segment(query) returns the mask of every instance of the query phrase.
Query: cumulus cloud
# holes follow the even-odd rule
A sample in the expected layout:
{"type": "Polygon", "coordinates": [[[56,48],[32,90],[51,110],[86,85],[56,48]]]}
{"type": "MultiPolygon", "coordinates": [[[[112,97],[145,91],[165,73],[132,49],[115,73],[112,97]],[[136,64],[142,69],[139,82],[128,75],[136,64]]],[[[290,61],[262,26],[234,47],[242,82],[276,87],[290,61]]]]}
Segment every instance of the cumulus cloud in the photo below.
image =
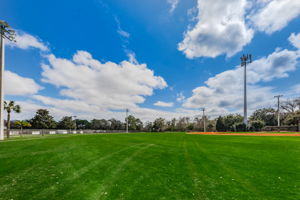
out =
{"type": "Polygon", "coordinates": [[[299,49],[300,49],[300,33],[298,33],[298,34],[292,33],[289,38],[290,43],[295,47],[299,49]]]}
{"type": "Polygon", "coordinates": [[[28,100],[24,101],[16,101],[16,105],[17,104],[21,106],[21,110],[22,112],[17,114],[15,113],[11,116],[12,118],[12,120],[18,120],[31,119],[35,114],[38,109],[45,109],[49,110],[50,114],[57,120],[59,120],[63,117],[61,116],[70,116],[74,115],[74,114],[64,109],[59,109],[54,107],[50,107],[45,105],[38,104],[38,103],[31,100],[28,100]]]}
{"type": "Polygon", "coordinates": [[[158,102],[154,103],[155,106],[164,107],[173,107],[174,103],[173,102],[169,102],[157,101],[158,102]]]}
{"type": "MultiPolygon", "coordinates": [[[[86,119],[90,120],[96,118],[100,119],[103,118],[107,119],[111,118],[115,118],[124,121],[126,114],[124,109],[114,110],[110,110],[106,109],[99,105],[92,105],[87,103],[83,100],[62,99],[54,98],[38,95],[34,95],[32,98],[38,102],[22,102],[27,107],[27,111],[33,113],[39,108],[46,108],[50,110],[53,114],[57,120],[66,115],[69,116],[75,115],[79,118],[86,119]]],[[[178,118],[185,116],[194,116],[200,114],[197,111],[185,109],[179,109],[175,111],[170,112],[157,109],[145,108],[137,106],[129,109],[129,113],[145,121],[151,121],[157,118],[162,117],[166,119],[178,118]]]]}
{"type": "Polygon", "coordinates": [[[43,82],[52,84],[56,86],[60,89],[60,94],[66,97],[78,100],[82,100],[89,104],[96,105],[102,108],[109,109],[122,109],[135,107],[139,104],[144,102],[146,96],[151,96],[154,89],[162,89],[168,86],[163,78],[159,76],[155,76],[153,71],[148,68],[146,64],[136,64],[126,61],[124,61],[119,64],[111,62],[102,63],[92,57],[92,55],[85,51],[79,51],[74,55],[72,60],[57,58],[53,55],[48,56],[49,65],[42,65],[43,70],[42,74],[43,82]]]}
{"type": "Polygon", "coordinates": [[[269,1],[262,1],[261,8],[251,16],[249,16],[249,17],[258,30],[263,31],[269,34],[274,33],[272,32],[278,31],[285,27],[290,21],[296,18],[296,17],[300,15],[300,1],[296,0],[271,0],[269,1]]]}
{"type": "Polygon", "coordinates": [[[186,57],[191,59],[199,57],[209,57],[214,58],[221,55],[232,56],[241,51],[245,45],[249,44],[254,36],[255,32],[260,31],[271,34],[284,28],[292,20],[300,15],[300,1],[296,0],[257,0],[253,1],[243,0],[232,0],[226,1],[222,0],[208,1],[197,0],[198,17],[191,17],[196,21],[195,25],[189,26],[188,30],[184,33],[184,38],[178,45],[178,50],[182,51],[186,56],[186,57]]]}
{"type": "Polygon", "coordinates": [[[33,79],[29,78],[23,77],[17,74],[10,71],[5,71],[4,78],[4,84],[5,94],[8,95],[13,95],[20,96],[36,94],[38,91],[42,89],[42,87],[36,83],[33,79]]]}
{"type": "Polygon", "coordinates": [[[179,0],[167,0],[167,1],[170,6],[169,12],[172,13],[173,13],[175,9],[176,9],[179,2],[179,0]]]}
{"type": "MultiPolygon", "coordinates": [[[[243,68],[237,67],[234,69],[225,71],[210,78],[205,82],[206,85],[195,88],[191,97],[187,98],[183,105],[184,107],[191,108],[196,108],[205,107],[212,110],[216,113],[221,113],[236,112],[240,111],[243,105],[243,68]]],[[[248,104],[250,111],[262,107],[272,105],[274,93],[273,94],[273,87],[263,86],[258,85],[264,82],[266,83],[276,79],[288,77],[288,73],[296,70],[300,56],[297,51],[282,50],[278,50],[267,56],[255,61],[247,67],[248,79],[248,104]]]]}
{"type": "Polygon", "coordinates": [[[47,46],[39,39],[38,38],[31,35],[30,34],[18,31],[15,38],[16,42],[12,42],[8,41],[8,46],[19,48],[23,49],[36,48],[42,51],[47,51],[49,50],[47,46]]]}
{"type": "Polygon", "coordinates": [[[253,36],[253,30],[248,27],[245,22],[245,11],[247,7],[247,0],[235,0],[225,1],[223,0],[207,1],[198,0],[198,21],[195,26],[185,33],[183,41],[178,45],[178,49],[183,52],[188,58],[203,57],[215,57],[224,54],[231,56],[242,50],[243,47],[250,42],[253,36]]]}

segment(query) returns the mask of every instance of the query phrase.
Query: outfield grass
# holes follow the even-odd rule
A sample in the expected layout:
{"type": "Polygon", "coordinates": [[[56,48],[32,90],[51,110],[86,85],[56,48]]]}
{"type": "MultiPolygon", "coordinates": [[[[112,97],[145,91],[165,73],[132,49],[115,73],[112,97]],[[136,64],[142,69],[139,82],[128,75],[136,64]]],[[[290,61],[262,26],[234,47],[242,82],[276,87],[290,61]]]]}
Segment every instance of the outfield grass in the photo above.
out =
{"type": "Polygon", "coordinates": [[[143,200],[150,199],[209,199],[213,200],[224,199],[230,199],[245,200],[249,199],[268,200],[279,200],[300,199],[300,137],[266,137],[232,136],[189,135],[182,133],[165,133],[163,134],[135,134],[71,135],[27,138],[0,142],[0,199],[13,200],[23,199],[30,200],[45,200],[62,199],[66,200],[127,199],[143,200]]]}

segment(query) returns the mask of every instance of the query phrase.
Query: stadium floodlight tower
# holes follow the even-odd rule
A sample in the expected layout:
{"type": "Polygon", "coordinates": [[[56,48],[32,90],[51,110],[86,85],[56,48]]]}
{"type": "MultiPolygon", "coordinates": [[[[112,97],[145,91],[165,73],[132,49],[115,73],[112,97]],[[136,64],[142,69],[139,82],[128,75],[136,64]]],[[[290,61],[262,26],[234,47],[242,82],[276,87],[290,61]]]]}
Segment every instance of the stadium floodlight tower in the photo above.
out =
{"type": "Polygon", "coordinates": [[[7,22],[0,20],[0,140],[4,140],[4,78],[3,80],[4,74],[4,47],[5,49],[4,43],[4,39],[6,39],[10,41],[15,41],[15,31],[11,29],[7,22]]]}
{"type": "Polygon", "coordinates": [[[77,121],[76,120],[77,116],[73,115],[75,116],[72,116],[72,120],[74,117],[75,127],[75,131],[77,131],[77,121]]]}
{"type": "Polygon", "coordinates": [[[202,116],[204,132],[206,132],[206,126],[205,113],[205,108],[202,108],[199,110],[203,111],[203,116],[202,116]]]}
{"type": "Polygon", "coordinates": [[[128,133],[128,115],[129,109],[126,109],[126,133],[128,133]]]}
{"type": "Polygon", "coordinates": [[[252,62],[252,55],[250,54],[246,54],[248,55],[244,55],[240,58],[241,62],[241,67],[244,67],[244,120],[243,120],[246,127],[248,125],[247,114],[247,64],[253,63],[252,62]]]}
{"type": "Polygon", "coordinates": [[[284,96],[282,95],[276,95],[278,96],[274,96],[274,98],[277,98],[277,117],[278,127],[280,127],[280,98],[284,96]]]}

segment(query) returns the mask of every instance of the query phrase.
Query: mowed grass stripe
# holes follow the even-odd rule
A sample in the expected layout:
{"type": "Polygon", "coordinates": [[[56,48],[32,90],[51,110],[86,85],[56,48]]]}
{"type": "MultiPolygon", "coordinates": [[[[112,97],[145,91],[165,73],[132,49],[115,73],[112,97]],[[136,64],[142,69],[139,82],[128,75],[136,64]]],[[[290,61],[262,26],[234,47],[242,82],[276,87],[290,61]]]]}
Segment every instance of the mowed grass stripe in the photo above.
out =
{"type": "Polygon", "coordinates": [[[30,199],[34,200],[53,199],[80,199],[190,199],[299,199],[300,161],[300,140],[295,137],[256,137],[187,135],[183,133],[149,134],[138,134],[114,135],[86,135],[63,137],[54,137],[38,140],[11,142],[0,143],[0,199],[30,199]]]}

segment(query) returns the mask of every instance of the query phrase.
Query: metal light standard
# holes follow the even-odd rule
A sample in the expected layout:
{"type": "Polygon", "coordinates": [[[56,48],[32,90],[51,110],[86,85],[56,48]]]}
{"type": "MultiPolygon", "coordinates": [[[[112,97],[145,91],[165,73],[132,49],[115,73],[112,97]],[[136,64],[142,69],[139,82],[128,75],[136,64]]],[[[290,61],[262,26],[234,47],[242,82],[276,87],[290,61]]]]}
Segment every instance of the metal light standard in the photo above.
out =
{"type": "Polygon", "coordinates": [[[77,134],[76,130],[77,132],[77,124],[76,120],[77,116],[71,116],[74,118],[75,126],[75,131],[77,134]]]}
{"type": "Polygon", "coordinates": [[[252,55],[250,54],[246,54],[248,55],[244,55],[240,58],[241,60],[241,67],[244,67],[244,123],[246,126],[246,128],[248,123],[247,116],[247,64],[250,64],[252,61],[252,55]]]}
{"type": "Polygon", "coordinates": [[[205,108],[201,108],[201,111],[203,111],[203,114],[202,118],[203,122],[204,132],[206,132],[206,126],[205,113],[205,108]]]}
{"type": "Polygon", "coordinates": [[[128,133],[128,114],[129,110],[127,108],[126,110],[126,133],[128,133]]]}
{"type": "Polygon", "coordinates": [[[0,140],[4,140],[4,79],[4,54],[4,39],[8,39],[10,41],[14,41],[15,35],[15,31],[11,29],[7,22],[0,20],[0,140]]]}
{"type": "Polygon", "coordinates": [[[277,107],[278,105],[277,111],[277,115],[278,127],[280,127],[280,98],[284,96],[282,95],[276,95],[278,96],[274,96],[274,98],[277,98],[277,107]]]}

